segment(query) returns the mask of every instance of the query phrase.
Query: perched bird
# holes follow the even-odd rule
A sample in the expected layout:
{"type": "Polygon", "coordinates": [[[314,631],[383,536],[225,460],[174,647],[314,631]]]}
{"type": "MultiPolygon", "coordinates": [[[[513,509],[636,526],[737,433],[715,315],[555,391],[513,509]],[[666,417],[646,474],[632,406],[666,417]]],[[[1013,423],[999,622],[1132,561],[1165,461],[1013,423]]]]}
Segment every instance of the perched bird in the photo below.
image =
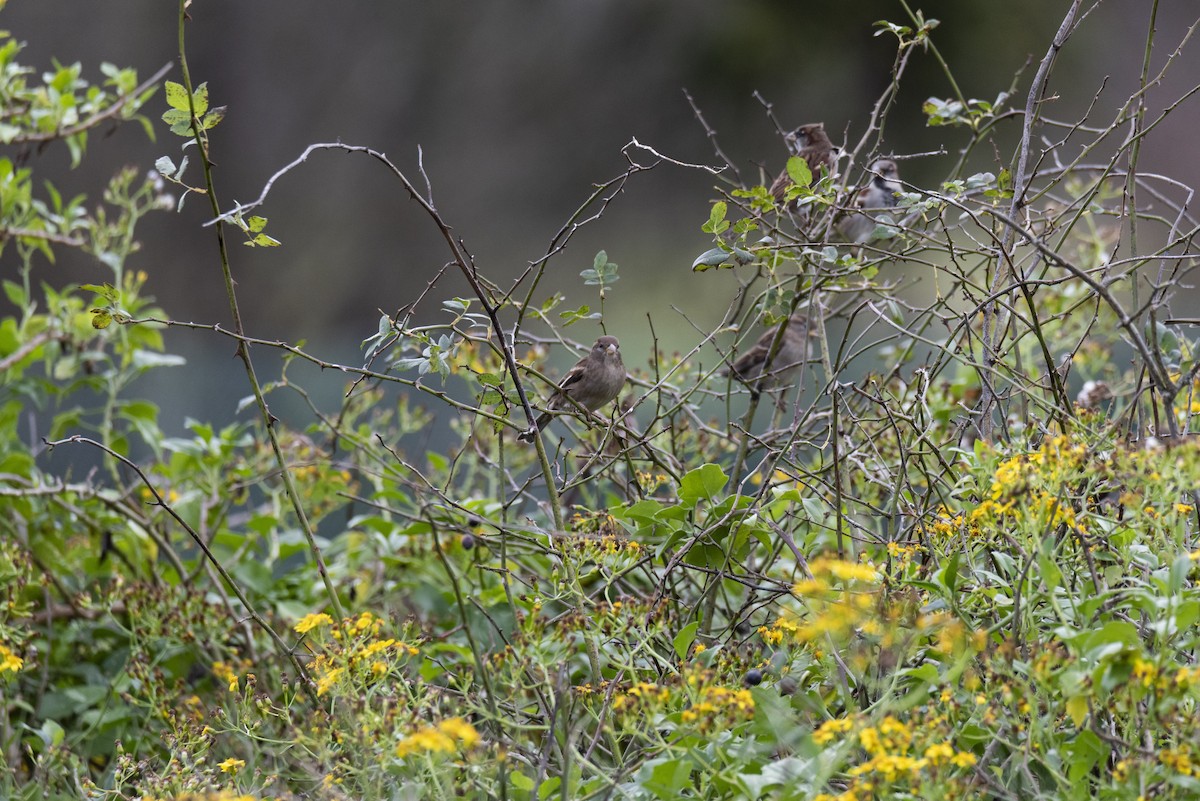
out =
{"type": "MultiPolygon", "coordinates": [[[[616,399],[626,382],[626,372],[620,355],[618,339],[611,336],[601,336],[586,355],[564,376],[557,390],[546,403],[549,410],[569,411],[581,406],[589,412],[595,411],[616,399]]],[[[531,442],[538,431],[552,419],[553,415],[548,410],[538,418],[533,428],[519,435],[520,441],[531,442]]]]}
{"type": "Polygon", "coordinates": [[[756,394],[763,389],[784,386],[792,380],[808,356],[808,319],[800,314],[794,314],[789,319],[782,339],[769,365],[767,361],[778,326],[764,333],[752,347],[736,359],[724,373],[751,387],[752,393],[756,394]]]}
{"type": "Polygon", "coordinates": [[[1076,403],[1081,407],[1088,410],[1097,410],[1103,402],[1111,399],[1115,396],[1109,385],[1103,381],[1090,380],[1085,382],[1077,396],[1076,403]]]}
{"type": "MultiPolygon", "coordinates": [[[[801,126],[786,136],[788,143],[798,156],[804,159],[812,174],[814,183],[820,179],[822,165],[831,176],[835,172],[836,158],[835,148],[825,131],[822,123],[812,123],[801,126]]],[[[769,191],[777,203],[782,201],[793,182],[786,169],[773,182],[769,191]]]]}
{"type": "Polygon", "coordinates": [[[855,210],[839,222],[837,226],[838,231],[847,242],[863,244],[869,241],[877,226],[874,214],[886,210],[896,208],[898,201],[898,194],[902,189],[895,162],[888,159],[881,159],[874,162],[869,171],[871,179],[867,186],[858,192],[852,205],[855,210]]]}

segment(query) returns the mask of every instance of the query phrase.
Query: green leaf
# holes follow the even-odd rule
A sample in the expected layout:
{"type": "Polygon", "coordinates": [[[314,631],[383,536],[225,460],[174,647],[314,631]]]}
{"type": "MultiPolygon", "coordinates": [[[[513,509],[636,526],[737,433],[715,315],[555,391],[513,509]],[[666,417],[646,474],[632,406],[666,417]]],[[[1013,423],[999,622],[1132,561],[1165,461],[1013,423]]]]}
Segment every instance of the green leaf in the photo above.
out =
{"type": "Polygon", "coordinates": [[[711,500],[727,483],[728,477],[718,465],[712,464],[706,464],[689,472],[682,477],[678,493],[682,502],[693,504],[702,499],[711,500]]]}
{"type": "Polygon", "coordinates": [[[812,184],[813,176],[810,168],[806,161],[799,156],[793,156],[788,159],[787,166],[787,172],[794,184],[803,187],[808,187],[812,184]]]}
{"type": "Polygon", "coordinates": [[[729,224],[726,219],[727,211],[727,204],[721,200],[714,203],[710,213],[710,218],[702,227],[703,231],[716,235],[722,233],[729,228],[729,224]]]}
{"type": "Polygon", "coordinates": [[[642,786],[664,801],[675,801],[682,797],[681,792],[690,782],[692,767],[691,762],[685,759],[673,759],[665,761],[655,760],[645,763],[640,774],[645,776],[641,781],[642,786]]]}
{"type": "Polygon", "coordinates": [[[1086,696],[1080,695],[1068,698],[1065,705],[1066,710],[1076,727],[1080,727],[1083,723],[1087,716],[1088,710],[1088,700],[1086,696]]]}
{"type": "Polygon", "coordinates": [[[699,626],[699,621],[694,621],[683,628],[674,638],[673,643],[675,651],[679,659],[686,659],[687,655],[692,644],[699,626]]]}
{"type": "Polygon", "coordinates": [[[3,285],[5,294],[11,303],[18,308],[24,308],[27,301],[27,297],[24,289],[21,285],[9,280],[4,280],[3,285]]]}
{"type": "Polygon", "coordinates": [[[1070,779],[1076,782],[1083,780],[1090,774],[1096,765],[1102,762],[1107,762],[1111,747],[1102,741],[1096,734],[1089,730],[1084,730],[1077,733],[1074,738],[1064,744],[1064,750],[1069,756],[1067,772],[1070,779]]]}
{"type": "MultiPolygon", "coordinates": [[[[192,98],[193,110],[196,116],[199,117],[205,114],[209,107],[209,98],[207,84],[206,82],[198,86],[193,93],[192,98]]],[[[187,108],[186,102],[184,108],[187,108]]]]}
{"type": "Polygon", "coordinates": [[[188,99],[188,95],[183,85],[173,81],[165,81],[165,92],[167,103],[171,108],[182,111],[190,115],[190,109],[188,99]]]}
{"type": "Polygon", "coordinates": [[[609,261],[606,252],[602,250],[595,255],[593,267],[583,270],[580,274],[585,280],[585,285],[598,285],[602,287],[602,295],[605,285],[614,283],[620,278],[617,274],[618,264],[609,261]]]}
{"type": "Polygon", "coordinates": [[[178,135],[186,136],[190,134],[192,118],[189,113],[185,111],[172,109],[165,112],[162,116],[163,122],[170,126],[172,132],[178,135]]]}
{"type": "Polygon", "coordinates": [[[111,303],[115,303],[119,297],[118,291],[110,284],[97,285],[88,283],[80,286],[82,290],[93,292],[101,296],[111,303]]]}
{"type": "Polygon", "coordinates": [[[208,130],[216,126],[224,119],[227,110],[227,106],[220,106],[205,114],[201,121],[201,126],[204,130],[208,130]]]}
{"type": "Polygon", "coordinates": [[[53,720],[46,720],[39,730],[39,734],[47,747],[55,747],[59,745],[63,742],[65,735],[65,731],[62,726],[53,720]]]}
{"type": "Polygon", "coordinates": [[[584,305],[575,310],[565,310],[559,313],[560,318],[564,320],[565,325],[571,325],[581,320],[594,318],[588,305],[584,305]]]}
{"type": "Polygon", "coordinates": [[[561,777],[555,776],[551,776],[546,779],[539,788],[538,793],[538,797],[539,801],[544,801],[559,790],[562,782],[561,777]]]}
{"type": "Polygon", "coordinates": [[[692,270],[696,272],[702,272],[715,267],[731,268],[735,266],[750,263],[755,259],[754,254],[736,247],[730,252],[723,248],[717,247],[703,253],[692,262],[692,270]]]}

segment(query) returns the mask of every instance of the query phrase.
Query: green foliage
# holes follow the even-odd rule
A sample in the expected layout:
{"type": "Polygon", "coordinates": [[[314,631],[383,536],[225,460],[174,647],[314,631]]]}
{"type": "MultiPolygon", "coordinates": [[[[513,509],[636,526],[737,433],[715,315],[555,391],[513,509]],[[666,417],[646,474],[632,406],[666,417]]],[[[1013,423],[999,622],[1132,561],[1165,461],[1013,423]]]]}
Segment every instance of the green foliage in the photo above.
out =
{"type": "Polygon", "coordinates": [[[1002,93],[992,102],[975,99],[964,101],[955,99],[947,100],[932,97],[926,100],[922,109],[927,119],[927,124],[932,127],[941,126],[965,126],[977,131],[983,124],[992,120],[1002,109],[1008,98],[1007,93],[1002,93]]]}
{"type": "Polygon", "coordinates": [[[601,250],[595,256],[593,266],[580,272],[580,276],[584,279],[584,284],[588,286],[598,286],[601,299],[605,298],[608,288],[619,280],[618,265],[609,261],[605,251],[601,250]]]}
{"type": "MultiPolygon", "coordinates": [[[[297,344],[256,341],[233,329],[249,384],[240,423],[188,419],[183,434],[165,432],[137,380],[155,371],[190,369],[166,350],[165,327],[211,337],[218,327],[175,322],[144,293],[148,275],[132,267],[139,221],[171,205],[163,181],[218,202],[207,138],[223,112],[190,79],[166,85],[164,122],[193,148],[204,177],[185,185],[188,161],[159,156],[152,179],[123,169],[93,207],[50,187],[38,198],[32,169],[0,156],[0,223],[20,262],[0,331],[0,745],[12,759],[0,783],[3,798],[381,798],[870,799],[1194,797],[1200,675],[1200,552],[1197,342],[1168,312],[1166,288],[1187,278],[1190,238],[1175,239],[1147,314],[1107,290],[1139,274],[1114,275],[1112,219],[1140,214],[1141,232],[1166,218],[1140,210],[1107,176],[1052,175],[1045,186],[1070,202],[1022,209],[1027,221],[1004,221],[1011,201],[1029,188],[1015,163],[996,174],[955,170],[936,191],[907,192],[865,243],[835,239],[858,188],[789,160],[795,215],[759,185],[723,191],[702,227],[716,246],[693,267],[738,270],[726,328],[701,335],[689,353],[641,355],[634,337],[621,338],[635,390],[591,417],[564,412],[536,446],[515,441],[551,391],[548,342],[586,353],[562,332],[605,316],[603,303],[619,272],[601,249],[579,284],[600,287],[600,310],[497,290],[456,240],[450,249],[473,294],[441,300],[432,324],[384,314],[364,344],[364,366],[330,363],[297,344]],[[752,394],[715,375],[709,342],[725,361],[797,311],[809,316],[800,376],[752,394]],[[58,286],[38,271],[61,248],[79,248],[109,271],[100,283],[58,286]],[[900,258],[935,273],[936,298],[921,308],[887,273],[900,258]],[[295,377],[299,361],[348,378],[338,401],[324,405],[295,377]],[[308,424],[286,424],[269,410],[279,393],[297,394],[311,409],[308,424]],[[1067,396],[1068,365],[1092,381],[1092,395],[1067,396]],[[250,356],[271,348],[283,355],[276,376],[250,356]]],[[[978,145],[1001,103],[939,101],[930,124],[956,124],[978,145]]],[[[278,245],[252,208],[217,215],[255,247],[278,245]]],[[[885,24],[903,57],[938,25],[914,13],[911,25],[885,24]]],[[[61,100],[84,87],[77,66],[47,77],[61,100]]],[[[11,38],[0,51],[9,85],[27,90],[11,38]]],[[[133,74],[104,68],[134,119],[133,74]]],[[[214,245],[214,277],[235,293],[228,253],[214,245]]],[[[42,131],[84,143],[61,119],[42,131]]]]}

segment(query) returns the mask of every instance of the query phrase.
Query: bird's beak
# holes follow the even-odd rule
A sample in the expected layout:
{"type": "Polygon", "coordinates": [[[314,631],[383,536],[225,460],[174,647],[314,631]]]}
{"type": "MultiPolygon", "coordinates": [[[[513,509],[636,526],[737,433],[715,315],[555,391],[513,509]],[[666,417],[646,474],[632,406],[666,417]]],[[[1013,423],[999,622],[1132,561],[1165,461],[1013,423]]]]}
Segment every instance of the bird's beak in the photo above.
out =
{"type": "Polygon", "coordinates": [[[607,346],[606,351],[609,356],[617,355],[618,350],[618,346],[614,345],[615,344],[611,344],[607,346]]]}

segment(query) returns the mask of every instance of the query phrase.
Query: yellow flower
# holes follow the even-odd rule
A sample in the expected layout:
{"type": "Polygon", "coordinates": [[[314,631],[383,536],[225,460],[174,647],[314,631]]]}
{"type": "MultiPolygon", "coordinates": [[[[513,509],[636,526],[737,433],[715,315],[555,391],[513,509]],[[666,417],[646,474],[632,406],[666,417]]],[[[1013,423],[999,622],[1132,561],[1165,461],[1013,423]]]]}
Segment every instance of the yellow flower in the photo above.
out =
{"type": "Polygon", "coordinates": [[[459,742],[463,748],[470,748],[475,746],[481,739],[476,729],[461,718],[456,717],[445,720],[439,725],[439,729],[445,734],[459,742]]]}
{"type": "Polygon", "coordinates": [[[874,566],[868,563],[858,563],[835,559],[828,559],[822,558],[814,561],[811,565],[811,569],[814,575],[818,577],[825,574],[829,574],[838,579],[845,580],[857,580],[871,582],[879,581],[880,576],[874,566]]]}
{"type": "Polygon", "coordinates": [[[369,657],[389,648],[398,642],[394,639],[386,639],[371,643],[362,649],[361,657],[369,657]]]}
{"type": "Polygon", "coordinates": [[[480,736],[473,726],[460,718],[450,718],[439,723],[436,727],[432,726],[423,727],[402,740],[396,746],[396,755],[402,758],[411,754],[420,752],[441,753],[450,753],[459,748],[468,749],[480,742],[480,736]]]}
{"type": "Polygon", "coordinates": [[[322,695],[330,689],[345,669],[340,667],[334,668],[325,673],[318,681],[317,686],[317,694],[322,695]]]}
{"type": "Polygon", "coordinates": [[[294,629],[297,633],[304,634],[319,626],[323,626],[332,624],[332,619],[327,613],[312,613],[304,617],[295,625],[294,629]]]}
{"type": "Polygon", "coordinates": [[[925,749],[924,756],[930,763],[935,765],[947,761],[953,757],[954,753],[953,749],[948,743],[936,743],[925,749]]]}
{"type": "Polygon", "coordinates": [[[235,774],[245,766],[245,761],[240,759],[233,758],[229,758],[218,764],[218,766],[222,772],[235,774]]]}
{"type": "Polygon", "coordinates": [[[7,671],[11,671],[15,673],[21,669],[23,665],[23,659],[15,655],[10,649],[3,645],[0,645],[0,673],[7,671]]]}
{"type": "Polygon", "coordinates": [[[825,722],[812,733],[813,740],[819,745],[823,745],[833,740],[837,734],[848,732],[853,728],[853,720],[849,718],[842,718],[840,719],[833,719],[825,722]]]}
{"type": "Polygon", "coordinates": [[[967,752],[958,752],[951,758],[951,762],[957,767],[964,768],[975,766],[977,760],[974,754],[967,752]]]}
{"type": "Polygon", "coordinates": [[[1153,663],[1139,657],[1135,657],[1133,661],[1133,676],[1140,681],[1143,686],[1148,688],[1152,686],[1158,674],[1157,666],[1153,663]]]}

